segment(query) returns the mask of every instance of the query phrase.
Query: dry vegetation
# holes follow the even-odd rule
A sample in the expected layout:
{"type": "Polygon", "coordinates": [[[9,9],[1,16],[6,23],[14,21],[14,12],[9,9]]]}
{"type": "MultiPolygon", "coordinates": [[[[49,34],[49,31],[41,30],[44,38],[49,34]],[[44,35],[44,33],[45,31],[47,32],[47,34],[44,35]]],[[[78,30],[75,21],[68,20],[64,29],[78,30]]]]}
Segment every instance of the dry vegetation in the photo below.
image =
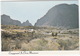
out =
{"type": "Polygon", "coordinates": [[[1,28],[2,26],[1,32],[2,36],[1,34],[2,40],[2,51],[34,51],[49,50],[78,50],[79,48],[79,30],[77,29],[61,29],[55,28],[41,27],[26,26],[25,27],[10,25],[2,25],[1,28]]]}

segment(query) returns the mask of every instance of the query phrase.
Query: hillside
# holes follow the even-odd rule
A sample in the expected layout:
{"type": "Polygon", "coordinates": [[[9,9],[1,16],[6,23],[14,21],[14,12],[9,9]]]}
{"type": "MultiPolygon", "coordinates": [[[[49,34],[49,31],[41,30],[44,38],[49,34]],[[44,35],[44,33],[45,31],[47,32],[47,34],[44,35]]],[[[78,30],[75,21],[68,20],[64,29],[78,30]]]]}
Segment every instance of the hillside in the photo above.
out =
{"type": "Polygon", "coordinates": [[[35,22],[35,26],[52,26],[66,28],[78,28],[79,26],[79,24],[78,19],[79,21],[78,16],[78,5],[74,4],[69,5],[67,4],[60,4],[58,5],[57,5],[50,9],[46,14],[46,16],[45,14],[42,18],[38,19],[36,23],[35,22]]]}

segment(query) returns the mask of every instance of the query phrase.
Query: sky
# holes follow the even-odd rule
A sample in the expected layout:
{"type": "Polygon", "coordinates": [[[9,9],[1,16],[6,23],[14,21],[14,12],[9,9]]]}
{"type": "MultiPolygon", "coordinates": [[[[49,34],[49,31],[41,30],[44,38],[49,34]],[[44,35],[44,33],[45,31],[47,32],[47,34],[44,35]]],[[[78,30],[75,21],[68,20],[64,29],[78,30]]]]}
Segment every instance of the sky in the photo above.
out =
{"type": "Polygon", "coordinates": [[[21,23],[25,22],[25,21],[29,20],[30,24],[31,22],[33,26],[34,25],[38,19],[39,19],[45,15],[49,9],[55,6],[56,5],[64,3],[62,4],[66,3],[67,4],[78,4],[78,1],[31,1],[33,2],[29,1],[27,2],[1,2],[1,15],[4,14],[9,15],[12,19],[21,21],[21,23]]]}

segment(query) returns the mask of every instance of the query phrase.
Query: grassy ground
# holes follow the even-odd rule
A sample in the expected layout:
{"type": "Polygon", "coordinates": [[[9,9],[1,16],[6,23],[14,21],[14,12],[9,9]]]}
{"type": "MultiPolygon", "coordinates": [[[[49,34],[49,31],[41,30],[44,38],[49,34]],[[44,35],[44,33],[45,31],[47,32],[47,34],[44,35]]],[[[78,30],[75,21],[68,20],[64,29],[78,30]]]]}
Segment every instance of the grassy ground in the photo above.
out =
{"type": "Polygon", "coordinates": [[[77,29],[65,29],[51,28],[47,27],[49,28],[45,27],[37,27],[31,26],[33,27],[29,26],[20,27],[22,26],[5,25],[2,25],[1,28],[2,28],[1,33],[2,48],[2,51],[40,51],[44,50],[42,51],[47,50],[79,50],[79,30],[77,29]]]}

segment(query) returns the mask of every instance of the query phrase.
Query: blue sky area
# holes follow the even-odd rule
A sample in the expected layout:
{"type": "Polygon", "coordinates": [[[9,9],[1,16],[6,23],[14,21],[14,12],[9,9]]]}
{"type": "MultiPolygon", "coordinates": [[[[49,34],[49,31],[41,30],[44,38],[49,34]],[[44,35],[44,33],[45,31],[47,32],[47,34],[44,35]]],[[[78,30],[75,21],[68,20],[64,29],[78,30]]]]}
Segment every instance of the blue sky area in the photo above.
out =
{"type": "Polygon", "coordinates": [[[58,4],[66,3],[67,4],[78,4],[78,1],[35,1],[31,2],[1,2],[1,15],[4,14],[9,15],[12,19],[22,21],[20,22],[25,22],[27,20],[31,21],[29,22],[32,23],[34,25],[37,20],[38,19],[39,19],[45,15],[49,9],[58,4]]]}

